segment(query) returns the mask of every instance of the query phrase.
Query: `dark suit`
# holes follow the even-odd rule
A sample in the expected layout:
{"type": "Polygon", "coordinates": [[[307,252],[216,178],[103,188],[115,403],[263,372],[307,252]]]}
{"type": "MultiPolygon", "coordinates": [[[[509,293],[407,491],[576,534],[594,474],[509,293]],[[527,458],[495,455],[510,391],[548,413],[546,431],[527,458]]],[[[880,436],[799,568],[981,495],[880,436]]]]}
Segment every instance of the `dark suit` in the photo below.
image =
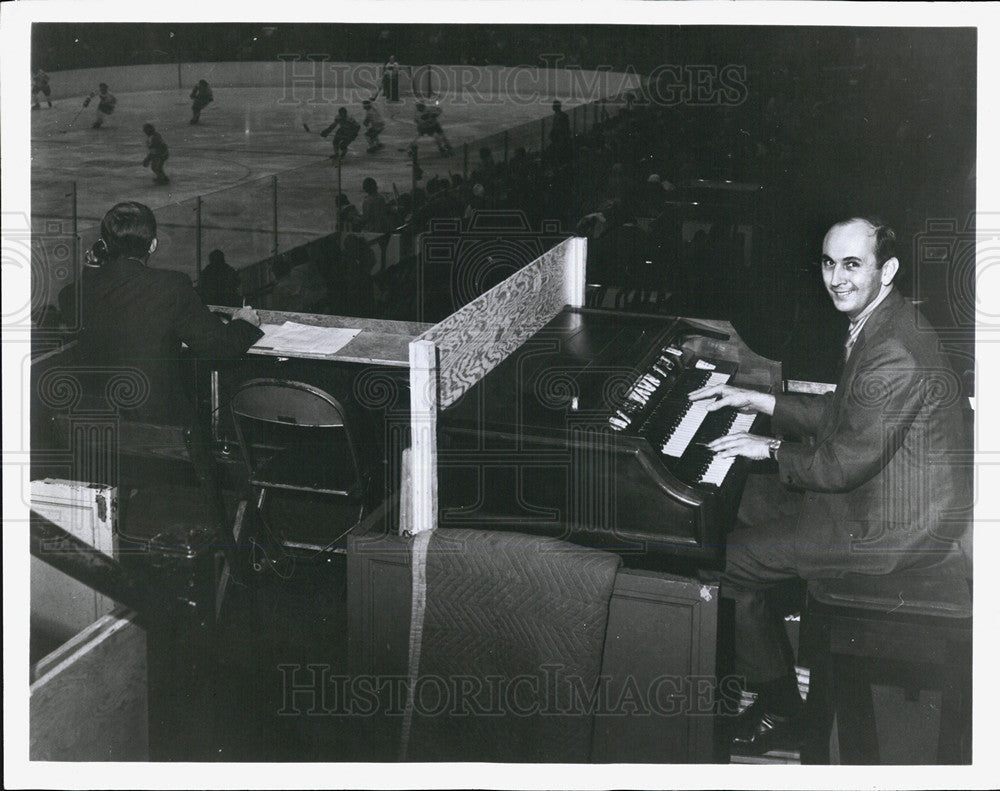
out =
{"type": "Polygon", "coordinates": [[[754,682],[769,681],[791,671],[782,633],[765,605],[763,591],[783,579],[833,577],[848,571],[881,575],[898,569],[935,563],[948,551],[971,517],[971,473],[967,424],[963,413],[960,383],[939,351],[938,336],[895,289],[871,314],[852,349],[835,392],[824,396],[778,395],[771,423],[776,433],[801,439],[783,442],[777,454],[779,482],[800,492],[788,492],[762,476],[749,484],[740,511],[741,528],[730,534],[722,590],[736,602],[737,669],[754,682]]]}
{"type": "Polygon", "coordinates": [[[82,325],[78,341],[78,362],[89,369],[87,395],[104,399],[127,419],[170,425],[193,425],[195,403],[185,390],[182,363],[182,342],[198,358],[210,360],[234,360],[264,333],[241,319],[225,324],[206,307],[185,274],[147,267],[135,260],[121,259],[87,272],[80,299],[82,325]],[[94,392],[95,386],[104,388],[103,394],[94,392]]]}

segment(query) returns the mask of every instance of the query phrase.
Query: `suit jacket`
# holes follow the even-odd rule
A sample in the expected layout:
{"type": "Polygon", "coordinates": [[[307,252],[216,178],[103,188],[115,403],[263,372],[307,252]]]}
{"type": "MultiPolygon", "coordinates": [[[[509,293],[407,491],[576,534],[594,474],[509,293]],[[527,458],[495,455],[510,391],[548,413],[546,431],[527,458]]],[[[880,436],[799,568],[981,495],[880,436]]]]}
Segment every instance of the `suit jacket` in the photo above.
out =
{"type": "Polygon", "coordinates": [[[135,260],[119,259],[87,273],[79,298],[81,326],[78,342],[78,361],[89,369],[90,395],[104,396],[105,403],[129,419],[171,425],[192,425],[194,421],[194,401],[185,390],[182,363],[182,342],[198,358],[209,360],[235,360],[264,333],[246,321],[236,320],[226,324],[204,305],[187,276],[179,272],[150,268],[135,260]],[[103,387],[104,393],[93,394],[93,386],[103,387]]]}
{"type": "Polygon", "coordinates": [[[961,383],[940,353],[938,336],[895,289],[868,318],[848,358],[835,392],[821,396],[778,395],[773,416],[774,430],[799,435],[803,442],[784,442],[777,453],[779,476],[784,483],[804,490],[794,535],[797,548],[813,567],[800,570],[805,576],[835,574],[839,572],[885,573],[900,568],[935,562],[971,520],[971,435],[967,406],[963,411],[961,383]]]}

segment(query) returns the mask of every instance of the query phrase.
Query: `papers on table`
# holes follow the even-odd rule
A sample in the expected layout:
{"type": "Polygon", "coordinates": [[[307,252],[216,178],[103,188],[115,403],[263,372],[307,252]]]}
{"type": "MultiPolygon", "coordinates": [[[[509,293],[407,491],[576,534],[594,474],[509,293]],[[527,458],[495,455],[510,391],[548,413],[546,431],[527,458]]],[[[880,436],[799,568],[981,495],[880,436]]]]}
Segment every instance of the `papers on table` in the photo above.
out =
{"type": "Polygon", "coordinates": [[[259,327],[265,335],[249,348],[251,352],[289,356],[327,357],[335,354],[362,331],[358,329],[333,328],[308,325],[288,321],[281,324],[263,324],[259,327]]]}

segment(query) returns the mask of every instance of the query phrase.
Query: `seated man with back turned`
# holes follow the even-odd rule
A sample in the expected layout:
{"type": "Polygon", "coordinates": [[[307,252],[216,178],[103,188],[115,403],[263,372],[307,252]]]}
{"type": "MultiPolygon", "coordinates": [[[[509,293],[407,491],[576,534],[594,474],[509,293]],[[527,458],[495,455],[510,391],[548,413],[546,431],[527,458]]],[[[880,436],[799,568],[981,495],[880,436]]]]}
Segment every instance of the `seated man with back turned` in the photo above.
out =
{"type": "Polygon", "coordinates": [[[773,395],[720,384],[691,392],[691,400],[714,398],[709,411],[727,406],[771,415],[773,430],[790,436],[783,440],[743,433],[722,437],[708,445],[716,453],[777,461],[778,476],[751,476],[740,507],[739,527],[730,534],[720,593],[735,602],[736,669],[758,698],[734,723],[730,741],[733,753],[756,754],[796,744],[801,704],[791,652],[780,614],[771,609],[767,593],[784,581],[838,577],[847,572],[879,575],[910,567],[935,565],[952,549],[971,509],[971,469],[958,455],[966,445],[960,383],[940,352],[938,337],[891,283],[899,268],[893,231],[876,219],[854,218],[835,224],[824,237],[821,267],[824,284],[836,308],[851,319],[843,372],[834,392],[823,395],[773,395]]]}
{"type": "Polygon", "coordinates": [[[183,390],[182,343],[198,358],[213,360],[233,360],[241,356],[262,334],[256,312],[247,306],[237,311],[228,325],[212,313],[202,301],[186,274],[147,266],[157,246],[155,215],[147,206],[134,202],[118,203],[102,218],[101,237],[94,246],[93,257],[97,266],[91,267],[76,300],[71,293],[60,299],[67,305],[79,304],[81,312],[78,351],[81,363],[114,376],[116,371],[125,371],[138,377],[134,402],[122,411],[121,418],[150,423],[194,427],[195,403],[183,390]]]}

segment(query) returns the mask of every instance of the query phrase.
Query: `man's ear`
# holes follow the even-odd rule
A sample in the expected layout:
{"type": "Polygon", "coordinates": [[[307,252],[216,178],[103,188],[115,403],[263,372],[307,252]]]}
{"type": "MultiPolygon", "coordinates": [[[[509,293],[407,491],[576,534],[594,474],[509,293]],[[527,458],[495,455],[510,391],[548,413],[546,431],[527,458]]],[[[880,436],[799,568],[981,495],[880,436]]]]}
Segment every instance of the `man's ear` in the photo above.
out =
{"type": "Polygon", "coordinates": [[[897,257],[892,257],[885,262],[881,268],[881,283],[886,286],[890,284],[899,269],[899,263],[897,257]]]}
{"type": "Polygon", "coordinates": [[[151,255],[156,251],[158,241],[155,236],[150,243],[149,251],[149,255],[151,255]]]}

